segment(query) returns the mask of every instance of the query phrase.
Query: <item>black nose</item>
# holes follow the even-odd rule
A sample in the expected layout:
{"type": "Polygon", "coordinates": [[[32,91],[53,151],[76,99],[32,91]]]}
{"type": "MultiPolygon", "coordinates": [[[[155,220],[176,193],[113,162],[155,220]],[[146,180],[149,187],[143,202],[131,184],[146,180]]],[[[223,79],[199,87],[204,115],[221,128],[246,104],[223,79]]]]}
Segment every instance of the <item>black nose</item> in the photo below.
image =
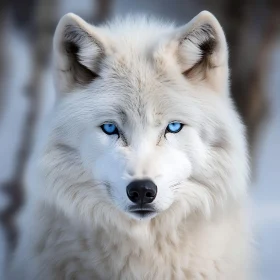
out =
{"type": "Polygon", "coordinates": [[[151,203],[155,198],[157,194],[157,186],[150,180],[138,180],[131,182],[127,187],[127,195],[129,199],[133,202],[138,204],[142,204],[151,203]]]}

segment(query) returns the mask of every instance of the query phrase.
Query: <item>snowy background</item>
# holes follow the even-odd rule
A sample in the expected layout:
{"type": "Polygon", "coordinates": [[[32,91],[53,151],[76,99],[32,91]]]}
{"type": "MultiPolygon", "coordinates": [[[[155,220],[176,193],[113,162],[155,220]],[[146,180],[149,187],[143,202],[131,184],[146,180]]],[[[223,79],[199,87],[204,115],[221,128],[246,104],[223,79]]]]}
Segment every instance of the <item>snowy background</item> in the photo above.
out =
{"type": "MultiPolygon", "coordinates": [[[[266,82],[267,93],[271,107],[268,120],[263,131],[258,150],[256,178],[252,187],[253,209],[253,218],[255,226],[256,244],[258,255],[258,267],[261,280],[280,280],[280,261],[279,257],[280,247],[280,192],[279,179],[280,165],[279,161],[280,155],[280,77],[280,40],[273,48],[269,69],[270,73],[266,82]]],[[[6,50],[9,61],[9,71],[2,83],[7,94],[4,113],[0,126],[0,183],[10,177],[15,158],[15,150],[20,140],[21,130],[26,110],[26,99],[22,93],[30,73],[30,65],[31,55],[27,36],[15,29],[12,22],[8,22],[7,36],[4,42],[10,47],[6,50]]],[[[172,9],[171,1],[137,1],[122,0],[124,1],[115,1],[112,13],[118,15],[122,15],[128,12],[146,12],[174,19],[180,23],[188,22],[202,7],[196,6],[190,11],[179,13],[172,9]],[[158,6],[158,2],[163,4],[158,6]]],[[[82,16],[86,14],[86,10],[93,4],[90,0],[68,1],[64,0],[58,8],[58,17],[67,12],[74,12],[82,16]]],[[[42,116],[47,112],[54,102],[54,93],[50,71],[46,69],[42,93],[44,105],[42,116]]],[[[0,226],[0,280],[1,278],[1,268],[4,264],[4,258],[6,243],[0,226]]],[[[5,197],[0,195],[0,211],[8,202],[5,197]]]]}

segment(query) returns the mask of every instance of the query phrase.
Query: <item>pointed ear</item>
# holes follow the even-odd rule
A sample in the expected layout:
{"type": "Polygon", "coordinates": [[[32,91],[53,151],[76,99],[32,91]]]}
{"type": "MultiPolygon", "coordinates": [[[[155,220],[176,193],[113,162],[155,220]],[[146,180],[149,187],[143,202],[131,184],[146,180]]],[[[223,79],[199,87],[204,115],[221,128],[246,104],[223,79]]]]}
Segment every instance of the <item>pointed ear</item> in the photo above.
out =
{"type": "Polygon", "coordinates": [[[85,85],[98,77],[99,67],[101,61],[105,54],[105,41],[99,29],[87,23],[75,14],[69,13],[62,17],[56,29],[53,42],[54,54],[54,76],[56,89],[60,94],[70,92],[77,87],[85,85]]]}
{"type": "Polygon", "coordinates": [[[178,59],[181,69],[181,71],[185,76],[194,80],[207,80],[217,87],[219,83],[223,83],[222,78],[228,80],[228,54],[227,45],[224,33],[221,26],[216,18],[209,12],[203,11],[196,16],[193,20],[183,27],[179,28],[177,35],[177,39],[179,40],[178,53],[177,52],[178,59]]]}

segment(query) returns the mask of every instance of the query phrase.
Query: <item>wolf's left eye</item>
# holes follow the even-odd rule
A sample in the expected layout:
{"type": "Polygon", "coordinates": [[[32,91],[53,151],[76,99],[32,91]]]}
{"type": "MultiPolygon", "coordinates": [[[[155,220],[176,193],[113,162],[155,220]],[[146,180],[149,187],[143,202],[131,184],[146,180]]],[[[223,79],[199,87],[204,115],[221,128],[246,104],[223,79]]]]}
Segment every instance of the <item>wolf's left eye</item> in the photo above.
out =
{"type": "Polygon", "coordinates": [[[172,122],[170,123],[169,123],[166,129],[166,133],[168,132],[173,133],[177,133],[182,129],[183,125],[182,123],[178,122],[172,122]]]}
{"type": "Polygon", "coordinates": [[[112,123],[106,123],[102,125],[101,124],[101,128],[105,134],[106,133],[108,135],[115,135],[113,134],[119,135],[119,132],[117,126],[112,123]]]}

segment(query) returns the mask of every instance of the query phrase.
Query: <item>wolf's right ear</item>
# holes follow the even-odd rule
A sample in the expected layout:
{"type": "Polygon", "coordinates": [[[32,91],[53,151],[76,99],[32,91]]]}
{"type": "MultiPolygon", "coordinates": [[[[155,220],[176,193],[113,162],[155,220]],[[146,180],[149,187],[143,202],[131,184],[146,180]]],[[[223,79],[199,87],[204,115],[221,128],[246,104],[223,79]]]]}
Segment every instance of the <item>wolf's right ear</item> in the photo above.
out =
{"type": "Polygon", "coordinates": [[[69,13],[62,17],[56,29],[53,42],[54,54],[54,64],[55,70],[54,75],[56,90],[60,93],[67,93],[78,87],[86,84],[98,77],[99,65],[105,54],[105,41],[99,29],[87,23],[75,14],[69,13]]]}

